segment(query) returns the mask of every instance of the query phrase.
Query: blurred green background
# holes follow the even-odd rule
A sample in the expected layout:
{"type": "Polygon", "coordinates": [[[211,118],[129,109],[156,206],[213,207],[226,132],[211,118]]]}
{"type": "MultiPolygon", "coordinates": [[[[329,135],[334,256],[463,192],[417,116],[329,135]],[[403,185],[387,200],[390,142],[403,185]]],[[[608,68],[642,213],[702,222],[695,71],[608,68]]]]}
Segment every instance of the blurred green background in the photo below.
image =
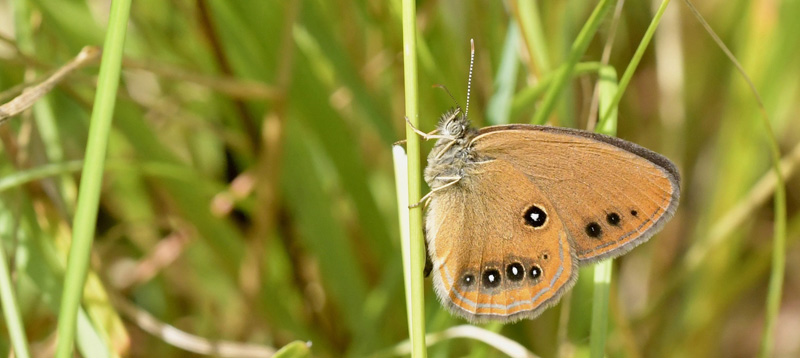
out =
{"type": "MultiPolygon", "coordinates": [[[[92,324],[88,327],[121,357],[201,356],[176,347],[192,341],[183,336],[175,344],[163,323],[209,342],[236,342],[277,349],[295,340],[311,342],[314,357],[386,356],[407,334],[391,144],[405,136],[400,1],[305,0],[233,1],[213,0],[133,1],[89,278],[83,306],[92,324]]],[[[607,352],[608,357],[751,357],[761,345],[772,246],[773,214],[769,150],[755,95],[683,3],[673,1],[620,104],[618,136],[662,153],[681,167],[683,191],[678,213],[659,235],[614,263],[607,352]]],[[[29,111],[0,125],[0,233],[30,347],[36,357],[53,354],[59,297],[77,189],[97,71],[95,63],[71,75],[29,111]],[[54,171],[46,179],[18,179],[45,167],[54,171]]],[[[583,0],[551,1],[417,1],[421,130],[429,131],[453,101],[434,84],[444,84],[464,106],[471,37],[477,44],[469,114],[476,125],[530,121],[546,87],[596,3],[583,0]]],[[[787,167],[788,250],[782,301],[776,327],[775,356],[800,356],[800,180],[791,174],[800,160],[800,21],[800,1],[703,1],[698,8],[745,67],[761,95],[787,167]]],[[[0,0],[0,105],[69,61],[85,46],[103,44],[109,1],[0,0]]],[[[592,95],[604,47],[611,42],[609,64],[623,73],[659,3],[627,1],[617,16],[610,11],[559,102],[549,124],[585,128],[592,113],[592,95]]],[[[592,291],[590,267],[568,297],[537,319],[489,327],[543,357],[587,357],[592,291]]],[[[477,341],[458,339],[432,345],[430,357],[499,357],[503,354],[477,341]]],[[[427,332],[436,332],[465,322],[449,315],[436,300],[426,280],[427,332]]],[[[11,350],[7,326],[0,327],[0,355],[11,350]]]]}

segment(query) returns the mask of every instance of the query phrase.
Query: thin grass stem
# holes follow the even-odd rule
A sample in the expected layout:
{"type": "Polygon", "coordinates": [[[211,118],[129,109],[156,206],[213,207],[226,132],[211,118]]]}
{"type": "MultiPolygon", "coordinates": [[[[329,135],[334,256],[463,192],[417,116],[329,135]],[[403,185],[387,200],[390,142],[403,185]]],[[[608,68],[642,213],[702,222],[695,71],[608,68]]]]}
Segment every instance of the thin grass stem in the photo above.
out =
{"type": "MultiPolygon", "coordinates": [[[[407,209],[407,207],[401,210],[409,210],[409,261],[404,263],[411,266],[405,270],[410,274],[410,300],[406,304],[409,317],[409,335],[412,348],[412,357],[423,358],[427,356],[425,338],[423,269],[425,261],[425,256],[422,229],[422,208],[407,209]]],[[[418,103],[418,84],[416,42],[416,5],[414,0],[402,0],[402,9],[403,54],[405,99],[405,110],[406,116],[414,127],[419,127],[418,103]]],[[[419,202],[421,195],[421,188],[420,137],[407,125],[406,132],[408,159],[408,203],[414,203],[419,202]]]]}
{"type": "Polygon", "coordinates": [[[78,312],[88,270],[90,253],[95,231],[97,214],[108,140],[110,132],[121,68],[123,48],[131,4],[131,0],[117,0],[112,2],[108,29],[105,41],[91,121],[75,216],[73,222],[72,241],[66,270],[64,291],[62,296],[57,329],[58,337],[56,356],[60,358],[72,357],[78,312]]]}
{"type": "Polygon", "coordinates": [[[594,35],[603,21],[606,14],[614,3],[612,0],[601,0],[597,5],[586,23],[581,30],[573,44],[566,62],[563,66],[559,68],[553,84],[548,90],[543,101],[542,105],[536,112],[531,122],[534,124],[544,124],[547,120],[563,90],[567,82],[572,76],[576,65],[585,52],[594,35]]]}
{"type": "Polygon", "coordinates": [[[66,162],[47,164],[39,167],[17,172],[0,178],[0,193],[10,189],[19,187],[29,182],[53,176],[61,175],[77,171],[80,169],[83,162],[79,160],[66,162]]]}
{"type": "Polygon", "coordinates": [[[608,120],[611,115],[610,111],[617,108],[617,106],[640,62],[657,28],[670,0],[663,0],[637,48],[633,56],[619,82],[619,90],[615,95],[606,111],[602,112],[602,117],[600,118],[599,125],[608,120]]]}
{"type": "Polygon", "coordinates": [[[613,264],[613,260],[605,260],[595,265],[594,270],[594,288],[593,295],[591,328],[590,341],[590,357],[597,358],[604,357],[607,337],[609,297],[613,264]]]}

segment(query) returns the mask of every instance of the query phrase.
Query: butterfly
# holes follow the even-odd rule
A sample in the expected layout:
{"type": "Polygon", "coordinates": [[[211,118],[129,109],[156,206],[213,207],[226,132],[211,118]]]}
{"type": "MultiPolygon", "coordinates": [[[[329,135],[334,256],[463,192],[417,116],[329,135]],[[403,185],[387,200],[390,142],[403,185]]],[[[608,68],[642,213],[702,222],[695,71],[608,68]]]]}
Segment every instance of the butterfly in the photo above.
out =
{"type": "Polygon", "coordinates": [[[619,256],[648,240],[675,214],[680,194],[680,174],[675,165],[666,157],[633,143],[618,138],[580,130],[545,126],[518,124],[492,126],[479,129],[472,127],[466,115],[456,108],[441,116],[436,134],[420,134],[438,140],[429,154],[424,178],[431,190],[426,197],[425,233],[434,289],[441,302],[453,313],[474,322],[491,320],[508,321],[535,317],[556,302],[577,280],[579,266],[619,256]]]}

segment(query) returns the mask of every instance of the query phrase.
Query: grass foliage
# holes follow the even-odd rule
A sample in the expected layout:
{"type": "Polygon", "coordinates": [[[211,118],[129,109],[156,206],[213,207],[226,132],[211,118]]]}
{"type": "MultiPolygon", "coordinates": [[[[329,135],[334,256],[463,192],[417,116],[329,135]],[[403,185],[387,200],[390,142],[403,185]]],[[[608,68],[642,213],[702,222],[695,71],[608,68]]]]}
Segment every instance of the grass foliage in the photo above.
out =
{"type": "MultiPolygon", "coordinates": [[[[416,338],[429,333],[428,357],[498,357],[509,355],[551,357],[702,357],[799,356],[800,286],[800,180],[796,173],[800,160],[800,40],[800,1],[698,2],[698,10],[741,63],[760,95],[777,143],[770,143],[755,94],[683,2],[671,1],[653,34],[651,24],[663,2],[626,1],[617,13],[617,1],[302,1],[140,0],[132,2],[124,44],[119,37],[105,47],[124,46],[119,90],[105,90],[98,61],[76,70],[23,113],[0,121],[0,296],[2,300],[0,354],[21,357],[55,355],[58,324],[73,327],[75,350],[84,357],[205,356],[353,357],[405,355],[412,351],[404,285],[398,207],[391,144],[406,136],[405,115],[426,132],[454,102],[433,84],[444,84],[464,105],[471,37],[477,47],[469,115],[477,125],[533,121],[568,127],[594,128],[598,114],[604,118],[597,129],[661,152],[678,164],[683,176],[681,205],[662,233],[594,275],[589,267],[563,302],[538,318],[507,325],[487,324],[477,330],[442,310],[426,279],[415,310],[416,338]],[[88,233],[92,250],[70,256],[88,268],[84,286],[67,277],[67,263],[74,232],[88,233]],[[95,95],[114,102],[111,129],[99,137],[88,130],[105,107],[94,104],[95,95]],[[80,209],[81,195],[100,194],[96,221],[80,209]],[[78,191],[83,166],[102,170],[102,180],[78,191]],[[772,154],[779,154],[786,192],[776,196],[772,154]],[[416,54],[415,78],[410,80],[403,45],[411,43],[416,54]],[[786,209],[786,242],[776,241],[775,218],[786,209]],[[83,290],[80,305],[61,300],[83,290]],[[100,152],[86,143],[108,140],[100,152]],[[599,106],[593,99],[599,82],[599,106]]],[[[0,0],[0,107],[72,60],[86,46],[103,46],[110,20],[110,1],[0,0]]],[[[433,143],[423,143],[408,161],[420,163],[433,143]]],[[[424,185],[408,194],[411,201],[428,190],[424,185]]],[[[412,241],[410,256],[422,246],[412,241]]]]}

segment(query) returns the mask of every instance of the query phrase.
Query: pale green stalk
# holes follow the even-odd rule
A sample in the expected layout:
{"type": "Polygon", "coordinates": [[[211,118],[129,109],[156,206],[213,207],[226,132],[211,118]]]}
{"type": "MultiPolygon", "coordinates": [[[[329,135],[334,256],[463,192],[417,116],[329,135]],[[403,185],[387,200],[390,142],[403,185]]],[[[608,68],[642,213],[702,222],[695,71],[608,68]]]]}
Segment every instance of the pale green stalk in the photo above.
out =
{"type": "MultiPolygon", "coordinates": [[[[412,346],[412,357],[423,358],[427,355],[425,339],[423,268],[425,263],[425,258],[422,228],[422,206],[409,210],[410,266],[409,272],[411,284],[410,302],[407,302],[407,308],[410,319],[409,333],[412,346]]],[[[403,53],[405,100],[405,112],[414,127],[419,127],[417,94],[418,86],[416,44],[416,9],[414,0],[402,0],[402,9],[403,53]]],[[[420,137],[408,126],[406,131],[408,158],[408,203],[417,203],[421,197],[421,188],[420,137]]]]}
{"type": "Polygon", "coordinates": [[[596,264],[594,268],[594,284],[592,306],[592,313],[590,341],[590,357],[595,358],[600,358],[604,357],[607,337],[608,323],[608,313],[609,297],[613,265],[613,260],[609,259],[596,264]]]}
{"type": "Polygon", "coordinates": [[[62,298],[57,329],[58,335],[56,354],[57,358],[70,358],[73,354],[73,346],[75,335],[77,315],[88,269],[91,248],[94,235],[107,146],[109,138],[121,68],[123,48],[131,2],[130,0],[114,0],[111,5],[108,30],[106,37],[91,120],[83,170],[79,190],[77,205],[73,224],[72,239],[66,271],[64,290],[62,298]]]}

